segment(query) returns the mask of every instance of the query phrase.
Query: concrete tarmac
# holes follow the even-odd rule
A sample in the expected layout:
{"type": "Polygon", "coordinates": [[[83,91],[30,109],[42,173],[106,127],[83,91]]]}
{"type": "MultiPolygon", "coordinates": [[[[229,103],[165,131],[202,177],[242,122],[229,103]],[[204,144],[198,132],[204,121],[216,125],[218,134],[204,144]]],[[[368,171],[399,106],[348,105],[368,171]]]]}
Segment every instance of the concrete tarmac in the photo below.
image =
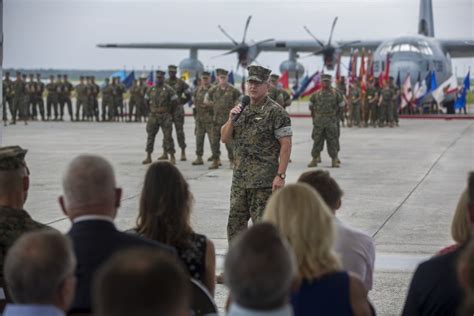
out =
{"type": "MultiPolygon", "coordinates": [[[[401,313],[411,276],[418,263],[430,257],[438,250],[451,244],[450,224],[457,201],[466,184],[467,172],[474,169],[474,120],[401,120],[399,128],[343,128],[341,139],[341,169],[331,169],[329,156],[323,152],[321,168],[330,171],[345,192],[342,207],[336,214],[342,221],[367,233],[375,238],[377,256],[373,290],[369,293],[379,315],[397,315],[401,313]]],[[[116,172],[118,183],[125,191],[117,220],[120,229],[132,228],[137,216],[138,200],[146,166],[142,165],[146,136],[145,123],[30,122],[28,126],[20,124],[3,128],[3,145],[17,144],[29,150],[26,159],[31,171],[31,188],[26,208],[36,220],[46,223],[65,232],[71,225],[60,210],[57,199],[61,192],[61,176],[69,161],[81,153],[91,153],[103,156],[112,162],[116,172]]],[[[229,194],[232,173],[226,155],[225,146],[220,146],[223,153],[223,168],[216,170],[208,171],[209,162],[202,166],[192,166],[191,161],[195,158],[194,121],[192,117],[186,117],[185,127],[188,161],[176,163],[189,182],[195,201],[191,222],[195,230],[206,235],[215,242],[217,254],[218,272],[222,271],[222,263],[227,247],[226,228],[229,204],[229,194]]],[[[288,183],[294,182],[302,172],[306,171],[311,149],[311,120],[306,118],[292,118],[294,132],[292,162],[288,169],[288,183]]],[[[217,305],[223,309],[227,292],[225,286],[218,286],[216,292],[217,305]]],[[[162,133],[157,136],[154,159],[162,153],[162,133]]],[[[211,154],[207,141],[205,149],[205,159],[211,154]]]]}

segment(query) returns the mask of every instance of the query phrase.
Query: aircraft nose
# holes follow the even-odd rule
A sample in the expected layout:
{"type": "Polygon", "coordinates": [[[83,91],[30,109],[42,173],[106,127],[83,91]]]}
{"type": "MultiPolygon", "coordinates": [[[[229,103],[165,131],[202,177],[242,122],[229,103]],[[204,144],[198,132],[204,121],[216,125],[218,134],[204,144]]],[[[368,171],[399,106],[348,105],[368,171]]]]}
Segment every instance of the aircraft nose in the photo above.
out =
{"type": "Polygon", "coordinates": [[[411,83],[414,84],[418,77],[418,75],[421,71],[421,65],[415,62],[411,61],[397,61],[393,63],[393,70],[392,75],[397,81],[397,77],[399,73],[400,75],[400,83],[402,84],[408,75],[409,73],[411,77],[411,83]]]}

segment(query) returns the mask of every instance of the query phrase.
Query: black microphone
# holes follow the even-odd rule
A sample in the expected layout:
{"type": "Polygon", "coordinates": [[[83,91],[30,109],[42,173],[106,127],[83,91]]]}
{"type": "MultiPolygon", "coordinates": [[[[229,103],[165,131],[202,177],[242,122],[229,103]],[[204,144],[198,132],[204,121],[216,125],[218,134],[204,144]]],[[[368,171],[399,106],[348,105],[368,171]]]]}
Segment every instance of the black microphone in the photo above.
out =
{"type": "Polygon", "coordinates": [[[232,122],[235,123],[238,119],[243,111],[248,104],[249,106],[250,101],[250,97],[246,95],[244,96],[243,96],[241,100],[240,105],[241,112],[236,114],[233,114],[232,117],[232,122]]]}

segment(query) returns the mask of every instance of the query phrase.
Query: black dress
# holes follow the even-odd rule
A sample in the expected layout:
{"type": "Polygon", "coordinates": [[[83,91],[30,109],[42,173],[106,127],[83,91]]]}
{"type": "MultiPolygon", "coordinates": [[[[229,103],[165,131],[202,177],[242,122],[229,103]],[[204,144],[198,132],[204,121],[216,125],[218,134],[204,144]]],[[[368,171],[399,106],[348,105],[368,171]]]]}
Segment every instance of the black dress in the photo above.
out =
{"type": "Polygon", "coordinates": [[[204,283],[205,270],[206,262],[205,263],[206,257],[207,240],[206,236],[194,233],[191,233],[191,239],[190,246],[186,248],[177,248],[178,255],[181,260],[186,267],[191,277],[203,283],[204,283]]]}

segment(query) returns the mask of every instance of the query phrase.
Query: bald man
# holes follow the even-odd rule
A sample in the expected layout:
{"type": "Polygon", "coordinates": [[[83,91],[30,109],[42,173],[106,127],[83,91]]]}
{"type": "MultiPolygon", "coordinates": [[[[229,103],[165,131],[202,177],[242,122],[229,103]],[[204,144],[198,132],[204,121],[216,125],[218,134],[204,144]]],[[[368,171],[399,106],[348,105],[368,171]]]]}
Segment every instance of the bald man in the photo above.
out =
{"type": "Polygon", "coordinates": [[[77,260],[77,267],[76,271],[77,285],[75,298],[70,311],[77,312],[91,312],[91,283],[96,270],[117,251],[127,248],[140,247],[150,247],[159,251],[167,251],[174,254],[175,250],[160,243],[145,240],[133,235],[121,232],[116,229],[114,222],[120,203],[122,191],[116,184],[113,168],[105,159],[98,156],[88,155],[82,155],[74,159],[67,168],[63,178],[63,195],[59,197],[59,202],[62,209],[72,222],[72,227],[68,234],[72,239],[77,260]]]}

